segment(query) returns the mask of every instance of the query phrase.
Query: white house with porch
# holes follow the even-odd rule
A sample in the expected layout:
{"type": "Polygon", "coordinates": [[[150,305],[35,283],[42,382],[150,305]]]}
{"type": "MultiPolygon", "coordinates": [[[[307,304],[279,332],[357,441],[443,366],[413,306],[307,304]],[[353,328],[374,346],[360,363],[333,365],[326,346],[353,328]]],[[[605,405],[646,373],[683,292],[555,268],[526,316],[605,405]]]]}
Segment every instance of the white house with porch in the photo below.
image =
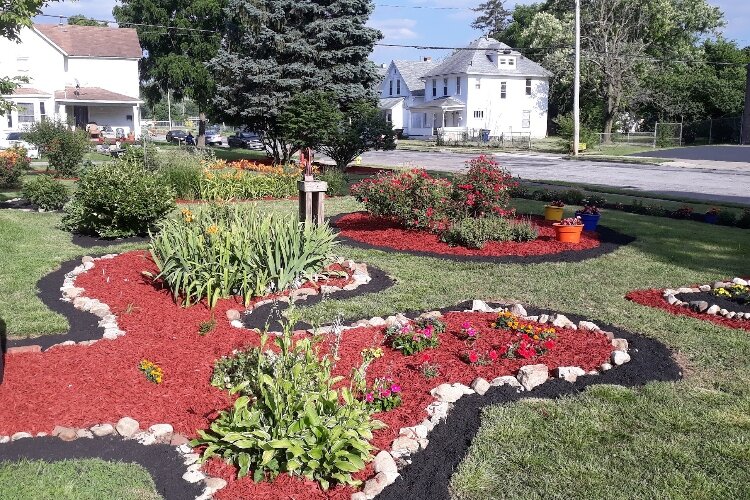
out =
{"type": "Polygon", "coordinates": [[[58,119],[83,130],[88,123],[95,123],[101,128],[108,127],[125,135],[133,133],[136,138],[141,133],[138,63],[143,54],[135,29],[67,25],[37,25],[21,30],[19,43],[0,37],[0,72],[5,76],[22,76],[29,79],[11,95],[2,96],[15,104],[13,111],[0,118],[0,134],[10,131],[24,131],[30,124],[46,119],[58,119]]]}
{"type": "Polygon", "coordinates": [[[474,41],[465,49],[458,50],[441,62],[433,62],[429,57],[419,61],[391,61],[380,87],[380,108],[396,130],[402,129],[404,134],[413,137],[431,137],[439,134],[449,138],[458,138],[466,134],[477,136],[481,130],[488,130],[490,137],[506,137],[520,134],[534,138],[546,137],[550,72],[506,45],[491,38],[483,37],[474,41]]]}

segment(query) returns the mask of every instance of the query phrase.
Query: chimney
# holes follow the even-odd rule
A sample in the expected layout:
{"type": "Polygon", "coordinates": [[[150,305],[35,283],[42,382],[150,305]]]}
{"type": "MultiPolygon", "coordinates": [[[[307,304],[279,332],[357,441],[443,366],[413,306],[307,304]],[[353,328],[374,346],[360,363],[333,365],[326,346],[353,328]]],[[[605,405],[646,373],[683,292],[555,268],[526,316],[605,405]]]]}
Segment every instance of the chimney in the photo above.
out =
{"type": "Polygon", "coordinates": [[[432,57],[423,57],[423,62],[430,62],[432,61],[432,57]]]}

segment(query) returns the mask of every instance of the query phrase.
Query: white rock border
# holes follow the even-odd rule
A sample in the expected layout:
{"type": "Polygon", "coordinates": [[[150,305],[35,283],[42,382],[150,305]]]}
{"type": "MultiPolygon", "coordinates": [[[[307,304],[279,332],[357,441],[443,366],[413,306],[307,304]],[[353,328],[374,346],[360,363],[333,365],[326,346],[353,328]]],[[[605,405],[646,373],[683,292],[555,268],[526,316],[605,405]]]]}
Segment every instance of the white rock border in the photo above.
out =
{"type": "Polygon", "coordinates": [[[744,320],[750,320],[750,312],[730,311],[715,304],[711,304],[704,301],[683,301],[677,298],[676,295],[704,292],[707,292],[721,288],[727,288],[737,284],[744,286],[749,286],[748,281],[738,277],[734,277],[731,281],[718,281],[711,284],[706,284],[695,287],[683,287],[676,289],[667,288],[663,291],[662,295],[669,305],[687,308],[695,312],[716,316],[721,316],[727,319],[744,320]]]}
{"type": "MultiPolygon", "coordinates": [[[[516,376],[502,376],[489,381],[479,377],[472,382],[470,387],[460,383],[443,383],[429,391],[435,400],[427,406],[426,411],[429,417],[417,425],[400,428],[398,437],[392,442],[390,450],[379,451],[374,460],[375,476],[366,481],[362,490],[351,495],[351,500],[371,500],[399,477],[398,469],[410,463],[409,456],[429,446],[428,436],[437,424],[446,419],[455,402],[465,395],[474,394],[484,395],[491,387],[508,385],[514,388],[517,392],[530,391],[553,378],[560,378],[572,383],[580,376],[593,375],[609,370],[615,365],[621,365],[630,361],[629,348],[627,339],[615,338],[613,333],[601,330],[594,322],[582,321],[576,324],[562,314],[544,314],[537,316],[529,316],[522,304],[518,303],[505,307],[493,308],[481,300],[473,300],[471,309],[464,312],[499,312],[507,310],[527,321],[576,330],[589,330],[603,334],[610,340],[613,348],[610,361],[604,363],[595,371],[588,372],[577,366],[557,368],[551,378],[549,368],[543,364],[527,365],[522,367],[516,376]]],[[[357,327],[390,326],[397,323],[402,324],[410,320],[403,313],[385,318],[375,317],[369,320],[362,320],[347,328],[357,327]]],[[[419,317],[442,317],[440,310],[422,313],[419,317]]]]}
{"type": "MultiPolygon", "coordinates": [[[[196,496],[196,500],[208,500],[212,498],[214,493],[227,485],[226,480],[218,477],[210,477],[202,471],[199,456],[189,444],[188,438],[180,434],[175,434],[172,425],[166,423],[154,424],[145,430],[141,430],[139,422],[129,417],[124,417],[115,423],[101,423],[85,428],[56,426],[50,434],[64,441],[73,441],[79,439],[94,439],[112,435],[119,436],[127,440],[135,440],[142,445],[147,446],[155,444],[168,444],[172,446],[181,454],[186,470],[182,477],[186,481],[192,483],[204,482],[203,494],[196,496]]],[[[47,436],[49,433],[41,432],[34,435],[28,432],[17,432],[11,436],[0,436],[0,444],[12,442],[22,439],[47,436]]]]}

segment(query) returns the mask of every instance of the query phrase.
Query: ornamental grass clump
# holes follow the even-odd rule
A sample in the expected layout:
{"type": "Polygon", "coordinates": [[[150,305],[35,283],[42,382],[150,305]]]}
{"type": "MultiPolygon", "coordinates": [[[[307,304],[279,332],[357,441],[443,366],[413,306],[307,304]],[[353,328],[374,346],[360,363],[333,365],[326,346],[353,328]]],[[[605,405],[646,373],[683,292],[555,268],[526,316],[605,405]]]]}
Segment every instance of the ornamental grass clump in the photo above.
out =
{"type": "Polygon", "coordinates": [[[254,297],[285,290],[295,281],[303,278],[308,279],[321,272],[330,261],[335,243],[335,236],[327,225],[316,226],[300,224],[296,217],[259,213],[254,208],[240,205],[210,205],[199,211],[184,210],[180,217],[167,220],[161,225],[159,233],[151,236],[150,252],[160,272],[155,279],[161,279],[172,292],[176,301],[181,301],[186,307],[205,299],[212,308],[219,299],[237,295],[242,296],[247,306],[254,297]]]}
{"type": "Polygon", "coordinates": [[[440,235],[441,241],[453,246],[463,246],[468,248],[479,249],[483,248],[488,241],[514,241],[518,242],[531,241],[538,237],[538,230],[528,221],[520,221],[502,217],[493,216],[480,218],[464,218],[453,224],[440,235]]]}
{"type": "MultiPolygon", "coordinates": [[[[281,472],[317,481],[325,491],[334,483],[356,486],[361,483],[351,476],[365,467],[372,458],[372,431],[385,426],[380,421],[372,419],[366,402],[358,400],[347,387],[335,388],[342,378],[332,376],[332,359],[328,356],[319,356],[312,339],[306,338],[294,342],[292,329],[297,319],[291,310],[289,320],[285,321],[283,334],[274,338],[275,349],[267,348],[268,334],[262,334],[260,347],[254,347],[242,355],[242,372],[245,378],[231,389],[231,393],[240,395],[231,408],[220,413],[207,430],[198,430],[199,439],[192,441],[192,446],[205,446],[202,461],[218,456],[238,467],[238,478],[251,474],[256,482],[277,477],[281,472]]],[[[227,368],[225,360],[213,379],[223,382],[227,368]]]]}

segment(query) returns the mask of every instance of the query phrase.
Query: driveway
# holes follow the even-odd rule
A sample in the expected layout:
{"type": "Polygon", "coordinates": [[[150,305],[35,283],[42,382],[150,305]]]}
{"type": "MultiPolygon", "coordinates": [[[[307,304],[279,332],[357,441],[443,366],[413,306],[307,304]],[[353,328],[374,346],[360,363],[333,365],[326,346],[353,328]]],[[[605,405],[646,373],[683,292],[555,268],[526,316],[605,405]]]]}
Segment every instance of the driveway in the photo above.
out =
{"type": "Polygon", "coordinates": [[[715,145],[717,146],[694,146],[679,148],[660,150],[649,152],[637,153],[630,156],[638,157],[650,157],[689,160],[698,160],[728,162],[750,162],[750,146],[715,145]]]}
{"type": "MultiPolygon", "coordinates": [[[[693,164],[689,166],[671,165],[667,163],[660,165],[649,165],[565,159],[552,155],[498,153],[493,156],[514,175],[529,180],[546,180],[576,182],[658,193],[668,195],[697,199],[730,202],[750,205],[750,160],[745,164],[732,163],[730,168],[721,168],[721,162],[713,162],[709,168],[693,164]]],[[[392,151],[371,151],[362,156],[362,165],[414,168],[419,167],[440,171],[455,172],[465,167],[465,162],[478,155],[447,152],[424,152],[396,150],[392,151]]]]}

